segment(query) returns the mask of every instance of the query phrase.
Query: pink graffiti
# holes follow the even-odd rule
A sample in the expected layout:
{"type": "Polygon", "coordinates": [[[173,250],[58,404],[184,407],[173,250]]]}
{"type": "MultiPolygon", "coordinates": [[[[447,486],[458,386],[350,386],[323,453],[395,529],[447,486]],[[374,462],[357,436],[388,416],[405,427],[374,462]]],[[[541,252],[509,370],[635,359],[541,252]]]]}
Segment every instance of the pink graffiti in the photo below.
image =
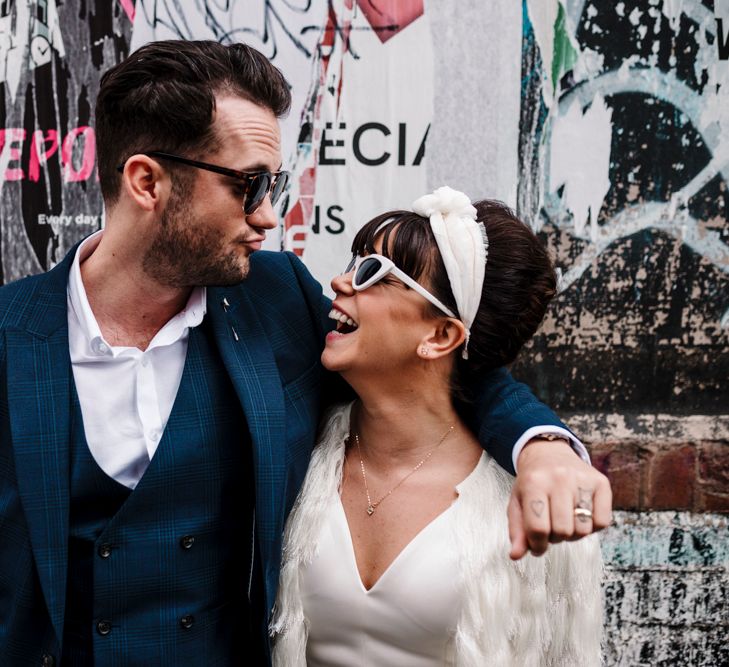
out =
{"type": "Polygon", "coordinates": [[[95,133],[92,127],[86,126],[81,126],[70,131],[63,141],[61,152],[62,163],[64,166],[64,181],[69,182],[82,181],[87,180],[92,173],[95,161],[95,133]],[[82,136],[85,138],[83,150],[82,160],[80,168],[76,170],[73,163],[73,150],[76,138],[82,136]]]}
{"type": "Polygon", "coordinates": [[[424,0],[357,0],[358,5],[382,43],[384,43],[407,27],[424,13],[424,0]]]}
{"type": "Polygon", "coordinates": [[[28,171],[28,180],[36,182],[40,179],[40,166],[46,164],[49,158],[57,152],[59,144],[58,139],[58,134],[56,130],[51,129],[44,133],[43,130],[36,130],[32,135],[28,171]],[[50,147],[46,148],[46,144],[50,142],[50,147]]]}
{"type": "Polygon", "coordinates": [[[132,24],[134,23],[135,11],[135,7],[134,0],[119,0],[119,3],[124,10],[132,24]]]}
{"type": "MultiPolygon", "coordinates": [[[[26,137],[26,130],[23,128],[7,128],[0,131],[0,162],[8,165],[12,162],[19,161],[21,157],[22,144],[26,137]]],[[[3,179],[7,181],[15,181],[24,179],[24,173],[21,167],[8,167],[4,170],[3,179]]]]}
{"type": "Polygon", "coordinates": [[[40,180],[42,166],[48,164],[50,158],[58,153],[60,143],[60,158],[64,182],[75,182],[88,180],[94,171],[96,146],[95,131],[91,126],[81,126],[70,130],[62,140],[60,134],[56,129],[36,130],[29,134],[25,128],[8,128],[0,129],[0,164],[5,165],[5,171],[0,175],[3,181],[18,181],[26,178],[33,183],[40,180]],[[27,165],[23,165],[23,143],[30,138],[30,149],[27,153],[27,165]]]}

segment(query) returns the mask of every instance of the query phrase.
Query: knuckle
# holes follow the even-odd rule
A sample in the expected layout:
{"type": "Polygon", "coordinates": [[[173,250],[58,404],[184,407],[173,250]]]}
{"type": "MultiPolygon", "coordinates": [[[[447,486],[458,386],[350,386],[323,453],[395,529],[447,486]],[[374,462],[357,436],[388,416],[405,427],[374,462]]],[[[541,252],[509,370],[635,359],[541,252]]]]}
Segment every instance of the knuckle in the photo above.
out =
{"type": "Polygon", "coordinates": [[[571,480],[573,478],[573,474],[572,470],[567,467],[563,465],[558,465],[553,468],[552,475],[555,480],[561,483],[571,480]]]}
{"type": "Polygon", "coordinates": [[[611,491],[611,485],[609,479],[603,474],[596,470],[598,477],[595,482],[596,486],[596,490],[605,491],[611,491]]]}
{"type": "Polygon", "coordinates": [[[517,477],[518,480],[521,479],[523,488],[531,489],[543,486],[547,478],[545,471],[530,469],[517,477]]]}

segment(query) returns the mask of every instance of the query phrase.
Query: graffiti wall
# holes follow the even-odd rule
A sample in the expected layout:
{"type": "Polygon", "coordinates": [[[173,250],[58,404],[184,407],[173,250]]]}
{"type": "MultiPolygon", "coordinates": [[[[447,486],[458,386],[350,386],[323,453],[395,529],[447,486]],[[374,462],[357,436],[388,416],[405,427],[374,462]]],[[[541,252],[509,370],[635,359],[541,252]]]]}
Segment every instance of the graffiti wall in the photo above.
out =
{"type": "Polygon", "coordinates": [[[523,370],[564,410],[583,412],[618,412],[629,415],[654,414],[725,414],[729,406],[729,227],[727,223],[729,148],[729,69],[721,16],[729,18],[729,4],[690,1],[615,1],[524,2],[518,208],[544,235],[563,268],[562,291],[523,370]]]}
{"type": "Polygon", "coordinates": [[[3,127],[0,172],[2,195],[2,275],[4,283],[52,267],[76,241],[103,225],[103,210],[95,167],[95,142],[92,113],[101,73],[144,43],[157,39],[211,39],[226,43],[243,40],[265,53],[283,72],[292,89],[293,111],[282,121],[283,158],[294,177],[281,209],[281,228],[267,240],[269,249],[287,248],[302,256],[324,284],[346,263],[351,241],[361,223],[388,208],[407,206],[426,189],[425,146],[432,117],[433,85],[429,23],[422,0],[378,4],[359,0],[278,0],[174,3],[163,0],[110,0],[92,3],[19,0],[0,4],[0,77],[4,71],[3,127]]]}
{"type": "Polygon", "coordinates": [[[0,268],[4,283],[51,268],[74,242],[99,228],[102,215],[102,206],[95,169],[95,138],[92,115],[101,72],[127,54],[131,25],[128,12],[134,9],[129,3],[80,3],[72,8],[52,0],[34,2],[9,0],[0,3],[0,122],[0,268]]]}
{"type": "Polygon", "coordinates": [[[607,664],[725,664],[727,562],[725,517],[699,512],[729,510],[729,192],[729,0],[312,0],[65,0],[0,0],[0,283],[52,268],[75,242],[104,225],[96,168],[93,107],[102,72],[153,39],[207,39],[248,42],[266,54],[283,72],[292,89],[293,109],[282,125],[284,164],[295,174],[280,207],[280,229],[267,240],[269,249],[293,249],[324,285],[341,269],[356,230],[374,214],[408,205],[426,191],[446,183],[474,197],[496,197],[514,206],[549,246],[561,270],[560,291],[538,336],[512,370],[562,413],[593,448],[594,460],[612,476],[617,506],[627,510],[606,536],[607,664]],[[654,515],[652,509],[684,511],[654,515]]]}

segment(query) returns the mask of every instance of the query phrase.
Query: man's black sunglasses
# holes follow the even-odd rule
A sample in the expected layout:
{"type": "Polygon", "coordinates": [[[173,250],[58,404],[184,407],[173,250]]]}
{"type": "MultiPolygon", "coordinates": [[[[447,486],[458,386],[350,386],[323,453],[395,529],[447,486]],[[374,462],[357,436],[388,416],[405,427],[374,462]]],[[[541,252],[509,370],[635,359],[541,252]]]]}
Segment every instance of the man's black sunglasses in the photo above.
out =
{"type": "MultiPolygon", "coordinates": [[[[194,160],[180,156],[160,151],[150,151],[142,153],[149,157],[171,161],[223,175],[242,182],[244,189],[245,198],[243,208],[246,215],[253,214],[264,200],[266,195],[270,193],[271,204],[275,205],[284,191],[291,173],[286,171],[249,173],[194,160]]],[[[117,166],[117,171],[123,172],[124,164],[117,166]]]]}

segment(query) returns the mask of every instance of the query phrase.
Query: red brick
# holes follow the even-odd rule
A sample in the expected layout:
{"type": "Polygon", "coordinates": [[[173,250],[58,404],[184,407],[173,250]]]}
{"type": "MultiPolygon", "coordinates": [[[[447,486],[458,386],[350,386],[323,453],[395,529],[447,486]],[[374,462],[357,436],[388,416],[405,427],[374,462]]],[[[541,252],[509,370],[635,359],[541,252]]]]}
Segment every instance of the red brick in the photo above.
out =
{"type": "Polygon", "coordinates": [[[703,485],[697,484],[696,491],[695,511],[708,512],[729,513],[729,493],[717,493],[712,490],[707,490],[703,485]]]}
{"type": "Polygon", "coordinates": [[[696,453],[695,446],[691,444],[669,446],[656,450],[648,465],[648,473],[644,499],[644,509],[660,510],[679,509],[693,509],[694,501],[694,487],[697,481],[696,476],[696,453]]]}
{"type": "Polygon", "coordinates": [[[614,443],[602,443],[594,445],[590,449],[592,464],[609,478],[613,494],[613,508],[620,510],[633,510],[640,509],[642,468],[644,464],[644,453],[637,444],[623,442],[618,444],[614,443]]]}
{"type": "Polygon", "coordinates": [[[711,442],[701,442],[698,446],[698,470],[700,483],[709,491],[717,492],[724,495],[729,494],[729,441],[715,441],[711,442]]]}

